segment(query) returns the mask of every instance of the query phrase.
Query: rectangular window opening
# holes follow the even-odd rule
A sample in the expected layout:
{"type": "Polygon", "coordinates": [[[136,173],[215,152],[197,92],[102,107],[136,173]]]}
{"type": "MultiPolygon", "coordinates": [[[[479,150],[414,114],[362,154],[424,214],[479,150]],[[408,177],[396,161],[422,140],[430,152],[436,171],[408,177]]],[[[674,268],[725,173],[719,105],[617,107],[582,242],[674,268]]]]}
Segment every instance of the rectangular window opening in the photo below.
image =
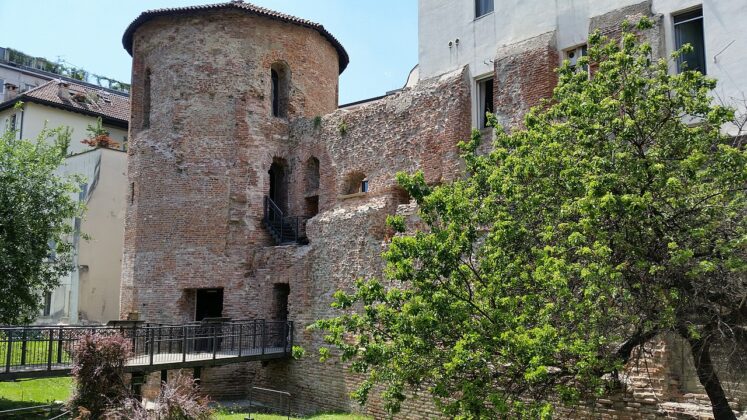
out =
{"type": "Polygon", "coordinates": [[[475,17],[478,18],[494,11],[494,0],[475,0],[475,17]]]}
{"type": "Polygon", "coordinates": [[[477,117],[478,123],[478,127],[482,129],[487,127],[487,122],[486,113],[494,113],[494,97],[493,93],[494,87],[494,80],[492,77],[476,81],[477,85],[478,113],[477,117]]]}
{"type": "Polygon", "coordinates": [[[47,291],[44,295],[44,297],[43,316],[50,316],[51,314],[51,303],[52,293],[47,291]]]}
{"type": "Polygon", "coordinates": [[[144,78],[143,87],[143,105],[142,109],[143,115],[143,119],[142,128],[150,128],[151,97],[151,69],[146,69],[144,78]]]}
{"type": "Polygon", "coordinates": [[[704,33],[702,9],[701,8],[678,14],[673,16],[675,41],[675,48],[680,49],[686,44],[692,45],[692,51],[681,55],[677,61],[677,69],[679,73],[686,70],[697,70],[706,75],[706,63],[704,33]]]}

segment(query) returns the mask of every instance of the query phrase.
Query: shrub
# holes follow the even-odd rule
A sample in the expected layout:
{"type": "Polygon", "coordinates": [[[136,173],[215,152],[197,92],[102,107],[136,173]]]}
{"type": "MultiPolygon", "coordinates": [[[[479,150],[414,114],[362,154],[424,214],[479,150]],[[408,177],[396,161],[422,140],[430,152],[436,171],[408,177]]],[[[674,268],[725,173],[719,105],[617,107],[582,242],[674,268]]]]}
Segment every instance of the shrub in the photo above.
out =
{"type": "Polygon", "coordinates": [[[213,410],[208,407],[209,400],[207,397],[200,395],[197,388],[194,380],[188,376],[178,373],[171,382],[164,384],[160,394],[156,401],[155,418],[161,420],[206,420],[212,418],[213,410]]]}
{"type": "Polygon", "coordinates": [[[125,363],[131,352],[130,342],[120,335],[104,335],[96,333],[84,335],[75,347],[72,355],[73,359],[72,375],[75,383],[75,390],[67,404],[69,409],[79,418],[100,418],[110,405],[118,405],[132,396],[124,379],[124,369],[125,363]]]}
{"type": "Polygon", "coordinates": [[[169,382],[163,384],[160,395],[155,402],[153,410],[147,411],[136,398],[129,398],[107,410],[104,417],[108,420],[207,420],[212,418],[213,410],[208,407],[209,399],[200,395],[193,379],[185,375],[178,374],[169,382]]]}

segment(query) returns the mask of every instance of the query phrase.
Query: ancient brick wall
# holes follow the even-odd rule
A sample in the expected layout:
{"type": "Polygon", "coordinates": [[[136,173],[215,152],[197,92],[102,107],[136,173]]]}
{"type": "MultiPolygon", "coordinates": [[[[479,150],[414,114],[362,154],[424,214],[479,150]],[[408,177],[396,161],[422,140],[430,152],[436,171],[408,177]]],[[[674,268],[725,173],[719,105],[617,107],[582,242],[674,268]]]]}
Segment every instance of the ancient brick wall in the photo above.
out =
{"type": "MultiPolygon", "coordinates": [[[[290,391],[294,413],[361,409],[348,396],[361,380],[335,360],[320,364],[315,354],[322,343],[322,334],[306,328],[316,320],[337,315],[330,305],[334,291],[351,288],[356,279],[382,276],[381,252],[388,244],[385,216],[398,212],[416,223],[415,208],[394,180],[396,172],[422,170],[428,183],[448,182],[464,174],[456,144],[469,136],[471,120],[470,83],[465,69],[429,79],[395,94],[351,108],[337,109],[338,56],[333,46],[313,29],[233,11],[207,11],[181,18],[160,17],[145,23],[134,33],[132,115],[129,168],[130,194],[126,225],[121,304],[123,316],[137,311],[142,319],[155,322],[193,321],[196,288],[224,288],[223,317],[273,319],[278,309],[273,293],[278,284],[289,287],[288,319],[295,321],[295,343],[307,349],[306,359],[244,363],[201,370],[202,388],[215,398],[244,398],[255,385],[290,391]],[[270,189],[269,171],[273,162],[282,163],[285,177],[281,202],[290,215],[310,217],[305,228],[310,244],[276,246],[262,224],[263,198],[270,189]],[[280,62],[290,73],[286,118],[273,118],[270,69],[280,62]],[[358,193],[362,180],[367,181],[368,191],[358,193]]],[[[651,344],[644,375],[639,365],[629,367],[628,388],[592,406],[560,410],[561,417],[592,418],[684,418],[703,409],[683,405],[699,399],[682,394],[666,340],[651,344]]],[[[550,96],[557,79],[553,69],[560,63],[553,32],[498,49],[495,62],[494,107],[503,125],[515,128],[530,107],[550,96]]],[[[427,395],[407,401],[399,418],[434,418],[439,416],[427,395]]],[[[613,32],[609,24],[620,17],[650,12],[650,4],[593,19],[589,27],[613,32]]],[[[379,395],[373,394],[365,411],[378,418],[385,417],[379,395]]],[[[156,375],[151,375],[149,392],[155,391],[156,375]]],[[[661,35],[649,31],[652,41],[661,35]]]]}

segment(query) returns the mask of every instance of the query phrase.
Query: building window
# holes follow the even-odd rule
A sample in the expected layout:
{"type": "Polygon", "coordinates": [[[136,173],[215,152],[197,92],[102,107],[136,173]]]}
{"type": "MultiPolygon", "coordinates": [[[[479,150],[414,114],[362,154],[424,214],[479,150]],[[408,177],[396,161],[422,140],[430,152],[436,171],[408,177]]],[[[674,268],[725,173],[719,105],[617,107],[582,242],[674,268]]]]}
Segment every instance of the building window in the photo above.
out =
{"type": "Polygon", "coordinates": [[[494,0],[475,0],[475,17],[478,18],[494,11],[494,0]]]}
{"type": "Polygon", "coordinates": [[[272,115],[275,117],[283,118],[287,117],[287,113],[289,100],[290,74],[288,67],[283,63],[277,62],[271,65],[271,88],[272,110],[272,115]]]}
{"type": "MultiPolygon", "coordinates": [[[[4,88],[5,83],[4,79],[0,79],[0,94],[4,94],[4,92],[5,86],[4,88]]],[[[4,98],[0,98],[0,101],[4,100],[2,99],[4,98]]]]}
{"type": "Polygon", "coordinates": [[[706,75],[706,68],[705,47],[702,8],[683,13],[674,16],[674,22],[675,44],[676,49],[680,49],[686,44],[692,45],[692,51],[682,55],[677,59],[678,73],[687,70],[697,70],[706,75]]]}
{"type": "Polygon", "coordinates": [[[25,84],[24,91],[27,91],[32,89],[36,87],[35,85],[31,84],[25,84]]]}
{"type": "Polygon", "coordinates": [[[477,107],[478,113],[477,117],[478,127],[482,129],[487,127],[487,122],[486,113],[494,113],[494,98],[493,94],[494,90],[494,80],[492,77],[487,79],[477,80],[477,107]]]}
{"type": "MultiPolygon", "coordinates": [[[[575,71],[577,67],[577,63],[580,58],[588,55],[588,48],[586,44],[565,50],[565,57],[569,62],[571,69],[575,71]]],[[[584,71],[588,71],[588,66],[583,64],[582,68],[584,71]]]]}
{"type": "Polygon", "coordinates": [[[45,292],[44,295],[44,303],[42,316],[50,316],[51,314],[51,303],[52,293],[50,292],[45,292]]]}

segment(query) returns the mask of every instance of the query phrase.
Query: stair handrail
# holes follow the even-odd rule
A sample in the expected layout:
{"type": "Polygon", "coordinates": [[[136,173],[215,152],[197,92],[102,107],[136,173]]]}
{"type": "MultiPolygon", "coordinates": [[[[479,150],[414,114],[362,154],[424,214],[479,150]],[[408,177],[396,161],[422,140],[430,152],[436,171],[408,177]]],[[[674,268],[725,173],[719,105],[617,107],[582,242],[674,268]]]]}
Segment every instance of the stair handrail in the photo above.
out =
{"type": "Polygon", "coordinates": [[[300,243],[300,240],[305,239],[305,235],[301,236],[301,229],[305,219],[310,218],[306,216],[287,216],[274,201],[270,197],[265,195],[263,208],[264,214],[264,220],[267,224],[269,229],[276,235],[278,235],[279,242],[283,242],[283,233],[287,233],[289,231],[292,233],[294,242],[300,243]],[[273,222],[279,222],[279,233],[273,224],[273,222]]]}
{"type": "Polygon", "coordinates": [[[265,219],[270,220],[269,210],[272,209],[274,213],[273,216],[280,215],[280,221],[282,224],[285,215],[278,205],[268,196],[265,196],[265,219]]]}

